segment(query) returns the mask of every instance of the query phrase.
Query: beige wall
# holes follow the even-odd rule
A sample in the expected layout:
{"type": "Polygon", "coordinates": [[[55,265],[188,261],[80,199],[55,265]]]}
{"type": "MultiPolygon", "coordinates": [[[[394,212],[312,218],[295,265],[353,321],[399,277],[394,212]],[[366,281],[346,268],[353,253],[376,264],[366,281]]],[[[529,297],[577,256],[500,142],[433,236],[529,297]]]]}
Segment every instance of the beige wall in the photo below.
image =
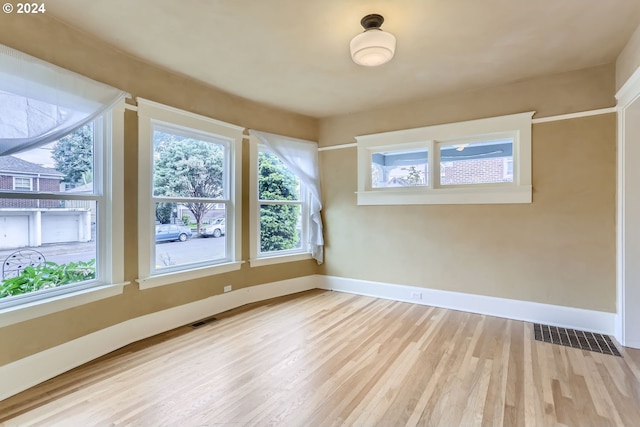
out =
{"type": "MultiPolygon", "coordinates": [[[[242,126],[313,140],[318,140],[318,121],[308,117],[271,108],[223,92],[182,76],[165,71],[126,55],[45,15],[4,15],[0,24],[0,43],[14,48],[127,91],[131,94],[242,126]]],[[[135,283],[126,287],[124,294],[0,329],[0,366],[103,328],[146,314],[220,294],[224,285],[232,284],[234,289],[317,273],[317,266],[313,260],[251,269],[246,263],[240,271],[202,279],[140,291],[134,281],[137,276],[137,115],[129,110],[125,117],[125,269],[125,279],[135,283]]],[[[243,205],[248,207],[248,150],[243,150],[243,205]]],[[[243,211],[243,259],[248,259],[248,209],[243,211]]]]}
{"type": "Polygon", "coordinates": [[[326,146],[355,142],[353,136],[490,117],[530,111],[536,111],[534,118],[538,118],[603,108],[615,106],[615,70],[614,63],[588,69],[538,78],[500,86],[458,93],[440,97],[424,99],[363,112],[332,117],[321,120],[320,127],[320,146],[326,146]]]}
{"type": "MultiPolygon", "coordinates": [[[[615,278],[615,196],[616,122],[615,113],[533,125],[532,154],[533,204],[479,205],[356,206],[356,148],[321,151],[321,166],[326,232],[326,262],[320,273],[343,277],[417,286],[611,312],[615,312],[616,289],[615,278]]],[[[352,121],[340,117],[322,125],[323,135],[339,135],[337,142],[347,142],[356,134],[402,128],[408,119],[414,126],[419,123],[404,117],[403,110],[396,113],[389,110],[387,117],[397,118],[380,125],[381,114],[360,115],[352,121]]],[[[429,117],[433,109],[424,108],[411,115],[429,117]]],[[[534,102],[509,112],[537,109],[534,102]]],[[[460,120],[471,118],[463,107],[460,120]]],[[[322,138],[323,145],[333,145],[334,141],[322,138]]],[[[423,124],[432,124],[432,120],[424,120],[423,124]]]]}
{"type": "Polygon", "coordinates": [[[616,63],[616,90],[619,90],[624,84],[640,66],[640,26],[639,26],[629,40],[623,50],[618,57],[616,63]]]}

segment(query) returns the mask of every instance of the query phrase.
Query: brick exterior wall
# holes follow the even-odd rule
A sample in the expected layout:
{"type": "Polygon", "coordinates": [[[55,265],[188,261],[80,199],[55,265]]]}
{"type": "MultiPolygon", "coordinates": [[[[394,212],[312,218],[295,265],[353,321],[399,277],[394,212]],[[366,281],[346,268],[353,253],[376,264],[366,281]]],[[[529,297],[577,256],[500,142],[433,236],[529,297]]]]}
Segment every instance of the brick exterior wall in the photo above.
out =
{"type": "Polygon", "coordinates": [[[452,161],[444,161],[441,165],[441,181],[442,185],[452,185],[482,183],[512,182],[512,178],[505,177],[505,158],[501,157],[493,157],[495,158],[452,161]]]}
{"type": "MultiPolygon", "coordinates": [[[[61,201],[57,200],[16,199],[0,199],[0,208],[54,208],[61,207],[61,201]]],[[[59,179],[33,178],[32,181],[33,190],[39,189],[40,191],[53,192],[58,192],[60,189],[59,179]]],[[[13,190],[13,176],[0,175],[0,189],[5,190],[13,190]]]]}

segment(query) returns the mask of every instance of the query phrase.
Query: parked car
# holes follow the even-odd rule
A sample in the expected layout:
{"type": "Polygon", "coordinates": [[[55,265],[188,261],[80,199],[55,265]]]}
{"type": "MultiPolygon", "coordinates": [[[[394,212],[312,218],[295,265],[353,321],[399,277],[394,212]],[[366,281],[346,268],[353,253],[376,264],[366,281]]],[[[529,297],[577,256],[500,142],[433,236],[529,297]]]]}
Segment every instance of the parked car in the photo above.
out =
{"type": "Polygon", "coordinates": [[[192,237],[192,233],[189,227],[172,224],[163,224],[159,225],[156,225],[156,242],[171,241],[179,241],[183,242],[192,237]]]}
{"type": "Polygon", "coordinates": [[[209,226],[201,227],[200,231],[200,235],[204,237],[208,237],[212,236],[217,238],[222,235],[226,234],[225,218],[216,218],[209,226]]]}

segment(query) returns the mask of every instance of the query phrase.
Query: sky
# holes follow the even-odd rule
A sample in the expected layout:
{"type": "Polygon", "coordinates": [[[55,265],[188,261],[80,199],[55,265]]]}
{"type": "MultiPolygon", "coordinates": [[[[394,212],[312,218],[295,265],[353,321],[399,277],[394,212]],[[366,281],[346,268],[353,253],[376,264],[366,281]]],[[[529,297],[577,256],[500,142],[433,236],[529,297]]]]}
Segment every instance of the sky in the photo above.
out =
{"type": "Polygon", "coordinates": [[[41,147],[17,154],[13,154],[13,156],[45,167],[51,168],[55,168],[55,163],[52,157],[52,150],[55,142],[41,147]]]}

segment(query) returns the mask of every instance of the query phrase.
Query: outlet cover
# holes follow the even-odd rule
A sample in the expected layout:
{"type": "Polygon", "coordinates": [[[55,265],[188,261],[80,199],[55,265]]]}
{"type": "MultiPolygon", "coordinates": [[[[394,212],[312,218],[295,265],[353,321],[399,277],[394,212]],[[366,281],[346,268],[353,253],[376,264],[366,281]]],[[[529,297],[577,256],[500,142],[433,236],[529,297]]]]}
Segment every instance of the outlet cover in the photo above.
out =
{"type": "Polygon", "coordinates": [[[422,293],[420,292],[411,292],[411,299],[420,300],[422,299],[422,293]]]}
{"type": "Polygon", "coordinates": [[[228,285],[224,286],[224,292],[227,293],[225,292],[230,292],[232,289],[232,285],[228,285]]]}

